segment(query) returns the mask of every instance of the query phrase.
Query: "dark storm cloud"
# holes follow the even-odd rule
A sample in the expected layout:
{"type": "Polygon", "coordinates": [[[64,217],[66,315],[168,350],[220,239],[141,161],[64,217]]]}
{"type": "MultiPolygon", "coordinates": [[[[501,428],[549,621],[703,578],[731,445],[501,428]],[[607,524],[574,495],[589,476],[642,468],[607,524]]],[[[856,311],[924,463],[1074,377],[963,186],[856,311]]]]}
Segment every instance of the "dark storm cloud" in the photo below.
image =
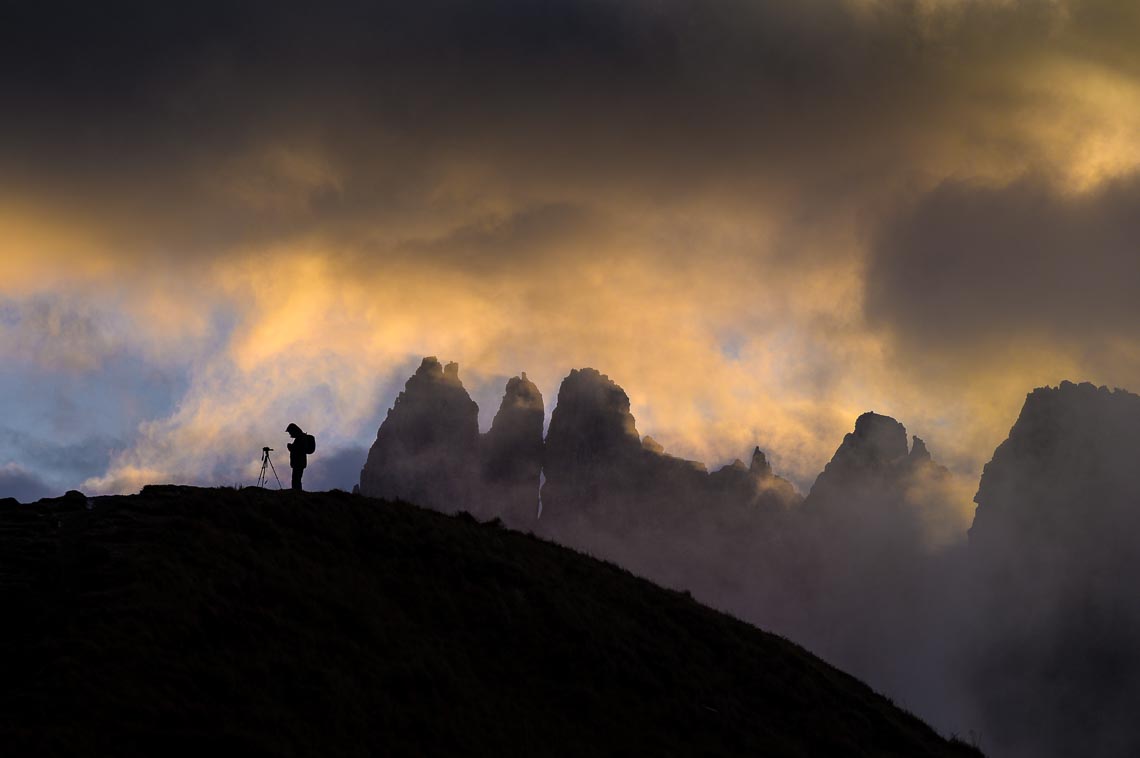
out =
{"type": "MultiPolygon", "coordinates": [[[[920,3],[897,2],[858,13],[856,2],[751,3],[736,0],[707,3],[494,0],[480,3],[436,0],[416,3],[200,3],[190,4],[118,3],[67,7],[27,4],[6,13],[0,53],[0,84],[23,105],[12,121],[57,129],[48,135],[120,143],[117,135],[194,138],[195,151],[253,135],[243,127],[269,125],[286,111],[292,122],[320,123],[332,115],[382,116],[390,126],[460,132],[468,125],[443,118],[480,115],[506,127],[518,116],[577,112],[579,119],[561,126],[586,132],[607,128],[610,117],[627,115],[658,133],[734,129],[730,116],[748,116],[752,126],[780,121],[805,128],[803,108],[853,109],[846,124],[825,125],[844,133],[862,121],[884,121],[883,104],[912,102],[921,92],[918,82],[947,64],[966,63],[966,54],[983,53],[991,60],[1016,57],[1054,30],[1057,3],[1015,2],[1003,9],[972,2],[929,20],[920,3]],[[84,111],[91,124],[49,123],[54,109],[84,111]],[[99,121],[113,121],[122,131],[106,133],[99,121]],[[339,101],[338,112],[321,111],[339,101]]],[[[1095,32],[1098,40],[1136,14],[1092,1],[1069,13],[1074,32],[1057,43],[1075,46],[1095,32]]],[[[1108,44],[1101,55],[1128,62],[1127,46],[1108,44]]]]}
{"type": "Polygon", "coordinates": [[[1026,179],[1000,189],[955,182],[946,183],[924,197],[888,225],[873,248],[867,278],[867,312],[872,320],[888,326],[912,343],[939,348],[1031,337],[1085,341],[1134,335],[1140,307],[1135,288],[1140,279],[1140,176],[1085,194],[1061,194],[1041,179],[1026,179]]]}
{"type": "Polygon", "coordinates": [[[446,214],[436,193],[462,165],[481,167],[494,193],[572,194],[604,204],[607,194],[631,192],[659,200],[710,192],[770,201],[810,191],[812,212],[881,183],[921,152],[921,124],[950,120],[959,101],[958,69],[1004,65],[1048,37],[1057,13],[1051,3],[1024,3],[1002,10],[971,3],[951,14],[942,33],[919,4],[903,2],[860,12],[858,3],[527,2],[504,0],[476,4],[439,0],[423,3],[251,4],[121,4],[44,9],[30,3],[13,13],[0,32],[0,86],[11,106],[1,127],[0,165],[28,196],[45,197],[110,227],[121,247],[169,257],[250,240],[284,239],[312,230],[355,239],[361,224],[421,216],[428,204],[446,214]],[[255,158],[275,146],[317,157],[328,177],[255,158]]]}

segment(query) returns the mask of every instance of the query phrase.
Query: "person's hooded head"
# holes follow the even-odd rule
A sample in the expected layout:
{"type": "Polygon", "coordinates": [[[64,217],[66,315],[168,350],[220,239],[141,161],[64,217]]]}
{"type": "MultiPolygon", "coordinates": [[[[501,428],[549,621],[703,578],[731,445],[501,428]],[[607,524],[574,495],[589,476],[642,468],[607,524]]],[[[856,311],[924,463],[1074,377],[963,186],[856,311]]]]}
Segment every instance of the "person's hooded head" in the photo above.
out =
{"type": "Polygon", "coordinates": [[[294,423],[290,423],[286,428],[286,432],[295,438],[304,433],[303,431],[299,426],[294,423]]]}

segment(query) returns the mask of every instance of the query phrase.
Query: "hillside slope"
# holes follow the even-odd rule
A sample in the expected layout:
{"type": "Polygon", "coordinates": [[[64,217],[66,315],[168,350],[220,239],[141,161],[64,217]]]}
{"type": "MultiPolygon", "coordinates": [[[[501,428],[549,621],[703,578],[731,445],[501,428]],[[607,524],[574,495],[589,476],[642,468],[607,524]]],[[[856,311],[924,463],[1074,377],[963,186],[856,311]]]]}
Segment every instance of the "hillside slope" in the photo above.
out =
{"type": "Polygon", "coordinates": [[[0,739],[10,754],[199,754],[215,749],[257,755],[367,755],[372,754],[902,756],[976,755],[969,747],[950,743],[861,683],[787,642],[600,562],[533,537],[416,508],[337,493],[305,494],[160,486],[131,497],[100,498],[91,509],[82,497],[0,507],[0,586],[6,621],[0,628],[0,739]]]}

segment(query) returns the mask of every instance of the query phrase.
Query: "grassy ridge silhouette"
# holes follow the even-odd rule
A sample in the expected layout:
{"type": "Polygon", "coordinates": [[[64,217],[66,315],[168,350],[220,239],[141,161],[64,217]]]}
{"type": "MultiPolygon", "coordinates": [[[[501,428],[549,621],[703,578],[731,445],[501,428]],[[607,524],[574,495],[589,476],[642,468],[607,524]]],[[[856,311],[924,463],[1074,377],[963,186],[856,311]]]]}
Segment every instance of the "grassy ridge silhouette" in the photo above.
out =
{"type": "Polygon", "coordinates": [[[82,496],[0,507],[0,581],[7,620],[0,629],[0,740],[15,754],[197,755],[213,749],[260,755],[488,754],[527,755],[629,754],[946,756],[979,754],[965,744],[945,741],[922,722],[797,646],[607,564],[534,537],[406,505],[348,495],[152,486],[134,496],[101,498],[93,509],[82,496]]]}

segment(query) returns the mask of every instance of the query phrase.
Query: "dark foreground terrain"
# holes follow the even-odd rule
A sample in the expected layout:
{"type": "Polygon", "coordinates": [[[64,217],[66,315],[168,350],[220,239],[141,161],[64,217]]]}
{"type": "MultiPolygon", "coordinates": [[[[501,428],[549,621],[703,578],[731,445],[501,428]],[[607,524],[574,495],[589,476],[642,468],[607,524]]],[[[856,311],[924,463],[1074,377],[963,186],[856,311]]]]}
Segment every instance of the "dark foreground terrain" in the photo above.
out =
{"type": "Polygon", "coordinates": [[[333,493],[313,494],[155,486],[136,496],[90,500],[77,496],[27,505],[0,503],[0,741],[4,754],[208,755],[210,751],[256,755],[603,755],[926,756],[978,755],[971,747],[943,740],[922,722],[799,647],[595,560],[529,536],[404,505],[333,493]]]}

